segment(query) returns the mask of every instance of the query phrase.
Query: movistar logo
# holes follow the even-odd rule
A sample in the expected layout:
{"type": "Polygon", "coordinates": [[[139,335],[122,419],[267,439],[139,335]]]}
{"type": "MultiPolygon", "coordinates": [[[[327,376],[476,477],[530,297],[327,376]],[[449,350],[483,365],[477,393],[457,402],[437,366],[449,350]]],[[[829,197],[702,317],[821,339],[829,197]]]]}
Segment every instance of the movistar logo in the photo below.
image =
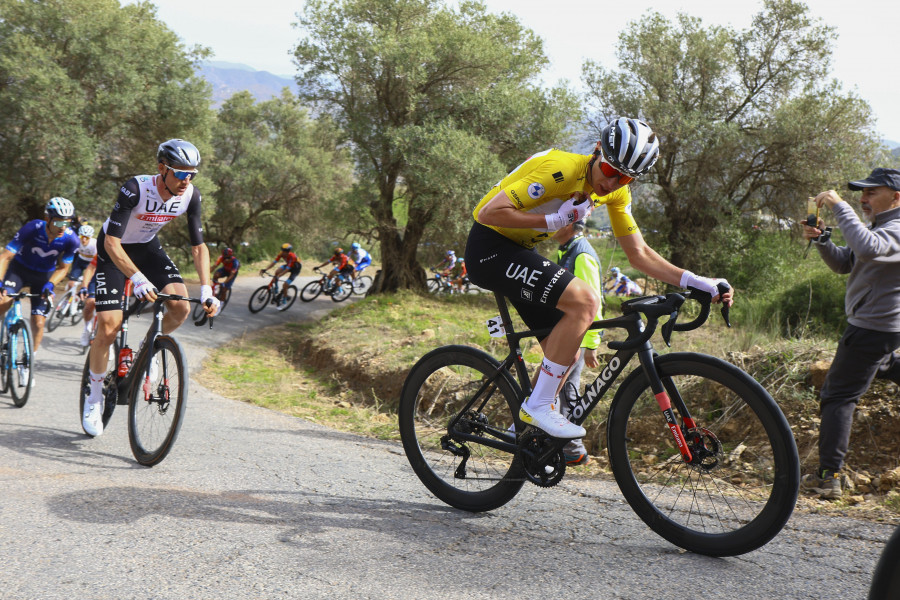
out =
{"type": "Polygon", "coordinates": [[[44,251],[44,250],[38,247],[32,247],[32,252],[39,255],[43,258],[45,258],[49,256],[53,256],[59,254],[59,251],[55,249],[52,249],[48,251],[44,251]]]}

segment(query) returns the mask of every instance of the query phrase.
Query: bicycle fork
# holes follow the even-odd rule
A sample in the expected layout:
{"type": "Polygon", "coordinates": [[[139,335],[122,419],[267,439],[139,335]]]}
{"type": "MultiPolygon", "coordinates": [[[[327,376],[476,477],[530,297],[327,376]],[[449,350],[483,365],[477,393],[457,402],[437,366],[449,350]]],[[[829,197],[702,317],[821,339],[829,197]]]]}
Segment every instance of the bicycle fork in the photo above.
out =
{"type": "Polygon", "coordinates": [[[653,352],[645,349],[638,352],[646,375],[649,381],[651,390],[662,412],[675,443],[685,462],[690,464],[694,458],[683,432],[682,428],[678,423],[672,408],[672,396],[676,397],[675,402],[684,423],[684,428],[690,431],[696,428],[696,424],[687,411],[682,399],[674,385],[667,386],[671,389],[667,390],[655,367],[653,352]]]}

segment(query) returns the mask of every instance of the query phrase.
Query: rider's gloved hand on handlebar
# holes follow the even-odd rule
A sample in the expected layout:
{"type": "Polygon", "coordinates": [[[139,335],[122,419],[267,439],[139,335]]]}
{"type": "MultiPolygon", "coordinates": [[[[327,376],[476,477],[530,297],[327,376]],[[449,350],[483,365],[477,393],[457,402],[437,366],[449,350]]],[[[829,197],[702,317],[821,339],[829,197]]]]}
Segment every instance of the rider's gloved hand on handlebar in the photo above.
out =
{"type": "Polygon", "coordinates": [[[578,197],[573,197],[561,205],[557,212],[545,215],[546,225],[547,223],[546,231],[556,231],[568,225],[584,218],[591,212],[593,205],[589,198],[582,201],[576,205],[578,201],[578,197]]]}
{"type": "MultiPolygon", "coordinates": [[[[725,279],[715,278],[709,278],[696,275],[689,271],[685,270],[681,278],[680,287],[684,288],[693,287],[708,293],[712,296],[714,302],[718,301],[719,291],[716,284],[723,283],[731,287],[725,279]]],[[[732,304],[733,289],[723,294],[721,300],[729,306],[732,304]]]]}
{"type": "Polygon", "coordinates": [[[221,301],[212,294],[212,287],[209,285],[201,285],[200,295],[202,304],[208,316],[215,317],[219,312],[221,301]],[[208,306],[207,303],[208,300],[212,301],[208,306]]]}
{"type": "Polygon", "coordinates": [[[156,291],[152,283],[140,272],[137,272],[130,277],[134,287],[133,292],[136,297],[141,300],[155,300],[156,291]]]}
{"type": "Polygon", "coordinates": [[[42,295],[54,296],[54,290],[55,286],[52,282],[48,281],[43,286],[41,291],[42,295]]]}

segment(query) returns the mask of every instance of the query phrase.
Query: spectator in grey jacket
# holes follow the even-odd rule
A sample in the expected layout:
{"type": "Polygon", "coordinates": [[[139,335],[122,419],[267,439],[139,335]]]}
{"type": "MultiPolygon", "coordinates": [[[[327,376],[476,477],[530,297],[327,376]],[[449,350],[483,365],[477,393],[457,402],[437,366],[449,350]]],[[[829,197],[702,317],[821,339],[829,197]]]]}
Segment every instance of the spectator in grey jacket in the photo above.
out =
{"type": "MultiPolygon", "coordinates": [[[[820,255],[829,268],[838,273],[849,273],[845,298],[845,310],[849,324],[839,342],[835,357],[820,393],[819,471],[803,478],[802,487],[820,494],[824,498],[834,499],[842,496],[841,470],[848,450],[853,414],[858,400],[876,377],[889,379],[900,384],[900,357],[894,352],[900,345],[900,170],[875,168],[867,179],[849,182],[848,189],[863,192],[860,201],[863,214],[871,225],[867,227],[848,204],[832,189],[816,196],[818,207],[830,207],[847,244],[839,247],[824,236],[815,241],[820,255]]],[[[804,226],[803,238],[812,239],[824,233],[821,218],[816,227],[804,226]]]]}

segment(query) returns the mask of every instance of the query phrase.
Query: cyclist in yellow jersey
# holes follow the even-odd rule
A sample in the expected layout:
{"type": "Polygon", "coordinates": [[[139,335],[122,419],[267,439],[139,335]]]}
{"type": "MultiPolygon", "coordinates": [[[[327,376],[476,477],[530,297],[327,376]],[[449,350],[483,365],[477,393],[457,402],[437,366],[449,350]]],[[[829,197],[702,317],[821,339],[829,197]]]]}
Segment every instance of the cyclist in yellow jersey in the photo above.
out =
{"type": "Polygon", "coordinates": [[[581,155],[553,149],[532,156],[495,185],[476,206],[473,214],[475,221],[468,238],[465,258],[470,280],[477,285],[506,295],[530,329],[553,327],[550,334],[540,341],[545,357],[532,393],[520,409],[519,418],[557,438],[574,439],[585,436],[585,430],[561,415],[555,402],[559,386],[578,355],[580,343],[598,310],[600,299],[593,289],[560,266],[534,252],[534,246],[564,226],[586,217],[595,206],[606,205],[613,230],[631,265],[649,276],[667,283],[704,290],[730,305],[733,295],[731,290],[720,296],[716,284],[725,280],[702,277],[671,264],[646,244],[631,214],[631,195],[627,185],[650,170],[659,155],[658,137],[646,123],[637,119],[617,118],[603,129],[600,140],[591,155],[581,155]]]}

